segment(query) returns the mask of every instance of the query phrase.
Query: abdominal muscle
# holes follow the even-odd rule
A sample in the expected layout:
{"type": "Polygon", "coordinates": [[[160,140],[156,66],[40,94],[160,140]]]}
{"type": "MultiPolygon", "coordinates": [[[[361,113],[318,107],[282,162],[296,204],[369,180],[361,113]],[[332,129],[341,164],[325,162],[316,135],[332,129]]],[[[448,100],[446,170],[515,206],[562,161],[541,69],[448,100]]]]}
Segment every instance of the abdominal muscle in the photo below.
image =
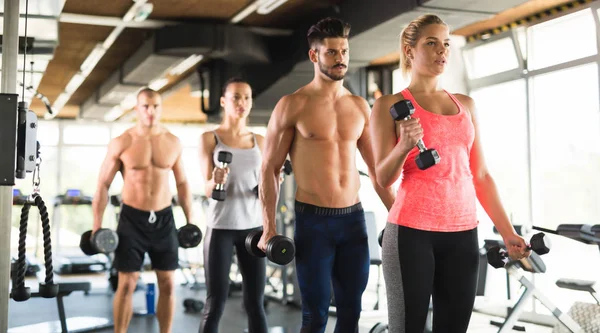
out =
{"type": "Polygon", "coordinates": [[[342,208],[354,205],[359,202],[358,192],[360,187],[359,175],[356,167],[355,156],[356,146],[355,142],[346,141],[314,140],[301,139],[294,145],[291,156],[297,186],[296,199],[301,202],[329,208],[342,208]]]}
{"type": "Polygon", "coordinates": [[[151,166],[140,169],[127,169],[124,174],[124,184],[122,192],[122,199],[124,204],[140,210],[149,211],[157,211],[165,208],[171,205],[172,196],[170,192],[168,178],[169,170],[151,166]]]}

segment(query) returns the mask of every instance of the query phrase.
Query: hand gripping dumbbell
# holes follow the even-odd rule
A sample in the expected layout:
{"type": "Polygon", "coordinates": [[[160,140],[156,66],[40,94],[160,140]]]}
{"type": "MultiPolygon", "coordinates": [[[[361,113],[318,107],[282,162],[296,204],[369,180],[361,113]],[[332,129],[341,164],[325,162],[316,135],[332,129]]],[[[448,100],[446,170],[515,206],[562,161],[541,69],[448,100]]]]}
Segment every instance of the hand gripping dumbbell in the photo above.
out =
{"type": "MultiPolygon", "coordinates": [[[[434,149],[427,149],[421,139],[417,142],[417,146],[420,152],[420,153],[415,160],[417,165],[419,169],[424,170],[434,165],[439,163],[440,159],[438,152],[434,149]]],[[[413,114],[415,110],[413,105],[410,100],[403,100],[394,104],[390,109],[390,113],[394,120],[398,121],[411,119],[411,115],[413,114]]]]}
{"type": "Polygon", "coordinates": [[[259,249],[257,245],[263,233],[263,230],[256,230],[251,232],[250,232],[246,238],[245,243],[246,250],[251,254],[257,257],[267,257],[272,262],[281,265],[286,265],[292,261],[295,254],[295,247],[292,239],[281,235],[275,235],[266,243],[266,253],[259,249]]]}
{"type": "Polygon", "coordinates": [[[194,224],[187,224],[178,229],[178,236],[179,246],[183,248],[191,248],[195,247],[199,245],[202,239],[203,235],[199,227],[194,224]]]}
{"type": "MultiPolygon", "coordinates": [[[[226,197],[225,184],[216,184],[215,188],[212,192],[212,199],[219,201],[224,201],[226,197]]],[[[225,169],[232,161],[232,153],[227,151],[220,151],[217,158],[220,163],[219,167],[225,169]]]]}
{"type": "Polygon", "coordinates": [[[92,231],[89,230],[82,234],[80,241],[80,249],[87,255],[93,255],[101,253],[106,254],[113,253],[117,248],[119,243],[119,239],[118,234],[114,231],[110,229],[105,228],[101,228],[92,235],[92,231]]]}
{"type": "MultiPolygon", "coordinates": [[[[488,262],[492,267],[497,268],[501,268],[505,266],[510,260],[507,250],[502,249],[498,246],[494,246],[488,250],[487,255],[488,262]]],[[[528,250],[532,250],[539,255],[547,254],[550,250],[551,246],[550,240],[546,237],[544,233],[538,233],[533,235],[530,241],[530,245],[526,246],[528,250]]]]}

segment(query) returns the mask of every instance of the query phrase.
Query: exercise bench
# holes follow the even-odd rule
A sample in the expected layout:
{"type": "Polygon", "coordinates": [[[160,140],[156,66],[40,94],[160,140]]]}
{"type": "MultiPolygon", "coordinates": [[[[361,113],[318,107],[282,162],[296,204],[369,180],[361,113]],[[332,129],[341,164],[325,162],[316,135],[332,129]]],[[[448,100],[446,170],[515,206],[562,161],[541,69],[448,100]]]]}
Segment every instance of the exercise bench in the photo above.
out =
{"type": "MultiPolygon", "coordinates": [[[[70,295],[72,292],[81,291],[85,293],[89,292],[91,288],[91,282],[59,282],[59,290],[56,299],[59,317],[59,321],[46,322],[11,328],[6,332],[11,333],[48,333],[52,332],[71,333],[77,333],[90,332],[101,329],[113,327],[113,323],[108,319],[96,317],[78,317],[66,318],[66,314],[64,306],[63,298],[70,295]]],[[[40,292],[32,292],[30,297],[41,297],[40,292]]]]}

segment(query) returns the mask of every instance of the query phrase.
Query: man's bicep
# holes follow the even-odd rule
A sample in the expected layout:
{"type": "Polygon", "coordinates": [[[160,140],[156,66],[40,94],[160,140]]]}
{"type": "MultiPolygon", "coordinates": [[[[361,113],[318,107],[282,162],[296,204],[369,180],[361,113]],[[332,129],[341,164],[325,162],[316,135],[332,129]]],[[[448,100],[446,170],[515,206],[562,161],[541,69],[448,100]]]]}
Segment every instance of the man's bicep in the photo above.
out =
{"type": "Polygon", "coordinates": [[[373,156],[371,140],[370,127],[370,122],[371,111],[370,107],[366,101],[361,96],[360,101],[360,109],[362,114],[365,118],[363,127],[362,132],[357,142],[357,147],[363,159],[368,167],[372,167],[373,162],[373,156]]]}
{"type": "Polygon", "coordinates": [[[99,179],[98,182],[99,185],[103,185],[109,188],[116,175],[116,173],[122,169],[122,162],[120,159],[120,155],[118,151],[113,147],[109,147],[107,154],[101,166],[99,179]]]}
{"type": "Polygon", "coordinates": [[[178,185],[187,181],[182,155],[182,153],[180,153],[175,163],[174,164],[172,169],[176,184],[178,185]]]}
{"type": "Polygon", "coordinates": [[[277,170],[281,168],[291,148],[295,133],[295,127],[293,123],[285,113],[285,103],[280,103],[273,112],[267,128],[264,146],[264,163],[268,166],[275,168],[277,170]]]}

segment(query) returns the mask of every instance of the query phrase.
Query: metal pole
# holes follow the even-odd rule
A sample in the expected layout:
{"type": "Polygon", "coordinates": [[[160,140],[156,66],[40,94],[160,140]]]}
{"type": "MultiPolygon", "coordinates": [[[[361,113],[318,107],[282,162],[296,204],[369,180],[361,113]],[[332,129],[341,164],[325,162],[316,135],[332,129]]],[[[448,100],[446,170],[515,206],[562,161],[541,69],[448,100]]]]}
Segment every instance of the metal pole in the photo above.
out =
{"type": "MultiPolygon", "coordinates": [[[[10,272],[10,246],[12,207],[12,186],[0,186],[0,332],[7,332],[8,326],[9,288],[10,272]]],[[[2,93],[17,93],[17,70],[19,31],[18,33],[20,0],[4,1],[4,9],[2,57],[2,70],[1,87],[0,89],[2,93]]],[[[16,112],[16,110],[0,110],[0,121],[4,121],[5,116],[2,112],[16,112]]],[[[4,152],[3,150],[0,154],[15,154],[15,151],[4,152]]],[[[16,134],[16,123],[15,125],[15,136],[16,134]]]]}

